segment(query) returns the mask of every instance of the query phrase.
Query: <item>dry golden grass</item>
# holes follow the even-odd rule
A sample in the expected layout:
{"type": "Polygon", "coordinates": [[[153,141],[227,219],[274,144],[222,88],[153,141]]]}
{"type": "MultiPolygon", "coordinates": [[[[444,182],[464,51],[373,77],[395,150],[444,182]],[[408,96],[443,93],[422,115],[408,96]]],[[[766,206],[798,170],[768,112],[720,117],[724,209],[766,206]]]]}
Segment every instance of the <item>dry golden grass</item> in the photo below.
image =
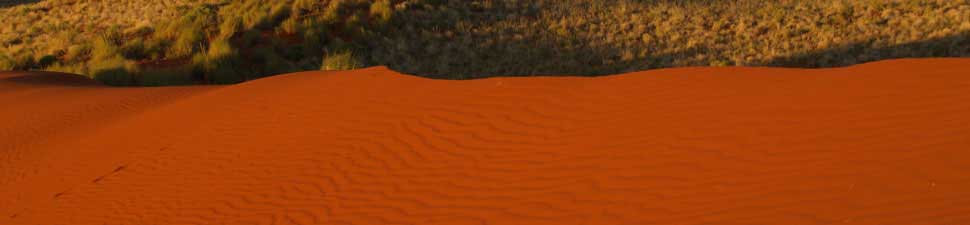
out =
{"type": "Polygon", "coordinates": [[[344,69],[383,64],[402,72],[430,77],[456,79],[504,75],[572,74],[597,75],[657,68],[688,66],[763,66],[818,67],[841,66],[882,59],[906,57],[951,57],[970,56],[970,0],[819,0],[809,1],[785,0],[444,0],[50,0],[0,9],[0,29],[0,69],[43,69],[92,74],[92,68],[109,64],[128,72],[125,84],[166,85],[163,73],[192,73],[171,75],[173,84],[189,82],[229,83],[281,73],[322,68],[344,69]],[[107,47],[92,46],[100,38],[109,38],[107,47]],[[106,49],[117,57],[93,57],[106,49]]]}
{"type": "Polygon", "coordinates": [[[374,49],[372,55],[376,62],[405,72],[444,78],[460,75],[475,77],[499,75],[568,74],[595,75],[667,67],[692,66],[763,65],[801,67],[841,66],[887,58],[935,56],[970,56],[970,0],[917,0],[895,1],[873,0],[820,0],[808,1],[786,0],[677,0],[663,1],[633,0],[538,0],[532,1],[492,0],[488,1],[444,1],[440,4],[414,4],[400,14],[398,28],[385,39],[373,44],[388,47],[374,49]],[[928,46],[900,46],[923,41],[928,46]]]}
{"type": "Polygon", "coordinates": [[[4,21],[0,26],[0,51],[11,55],[30,54],[39,55],[54,54],[71,46],[89,42],[100,32],[115,26],[128,31],[134,31],[134,28],[150,27],[162,21],[169,20],[177,16],[177,8],[195,5],[205,2],[214,2],[205,0],[47,0],[36,3],[19,5],[13,7],[0,9],[0,20],[4,21]]]}

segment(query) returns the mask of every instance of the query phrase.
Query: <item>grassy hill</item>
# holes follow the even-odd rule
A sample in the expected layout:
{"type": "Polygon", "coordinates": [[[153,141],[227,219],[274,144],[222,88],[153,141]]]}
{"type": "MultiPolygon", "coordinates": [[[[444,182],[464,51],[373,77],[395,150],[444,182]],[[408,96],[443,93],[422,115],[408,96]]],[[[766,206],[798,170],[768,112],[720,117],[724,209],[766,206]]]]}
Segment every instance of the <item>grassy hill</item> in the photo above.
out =
{"type": "Polygon", "coordinates": [[[381,64],[406,73],[436,78],[461,79],[503,75],[534,75],[557,74],[597,75],[657,68],[688,66],[753,66],[830,67],[898,57],[970,57],[970,0],[816,0],[812,1],[780,0],[447,0],[48,0],[0,8],[0,39],[0,70],[44,70],[80,73],[113,85],[169,85],[203,83],[233,83],[275,74],[306,70],[338,70],[381,64]]]}

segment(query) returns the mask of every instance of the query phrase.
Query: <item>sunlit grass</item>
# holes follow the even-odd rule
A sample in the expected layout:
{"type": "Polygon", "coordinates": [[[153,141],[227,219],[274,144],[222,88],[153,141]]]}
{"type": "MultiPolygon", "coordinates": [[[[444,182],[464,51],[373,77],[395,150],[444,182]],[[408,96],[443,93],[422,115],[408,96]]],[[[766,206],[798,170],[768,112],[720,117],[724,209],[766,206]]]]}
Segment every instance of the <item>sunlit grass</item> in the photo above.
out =
{"type": "Polygon", "coordinates": [[[0,70],[50,70],[85,74],[118,85],[155,85],[198,83],[232,83],[276,74],[308,69],[341,70],[382,64],[402,72],[438,78],[471,78],[499,75],[570,74],[594,75],[679,66],[781,66],[814,67],[839,66],[890,58],[913,57],[970,56],[970,0],[915,0],[911,1],[847,0],[794,1],[790,0],[539,0],[527,1],[505,0],[114,0],[95,1],[51,0],[0,9],[0,66],[0,70]]]}

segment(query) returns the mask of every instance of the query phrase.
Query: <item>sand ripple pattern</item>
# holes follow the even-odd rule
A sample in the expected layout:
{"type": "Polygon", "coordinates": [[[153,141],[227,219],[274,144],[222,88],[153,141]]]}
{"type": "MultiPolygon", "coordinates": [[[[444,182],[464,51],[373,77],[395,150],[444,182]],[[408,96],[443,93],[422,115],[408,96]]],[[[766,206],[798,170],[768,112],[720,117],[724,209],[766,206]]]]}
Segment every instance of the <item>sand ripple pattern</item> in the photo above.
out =
{"type": "MultiPolygon", "coordinates": [[[[278,76],[230,86],[192,89],[63,88],[40,103],[10,96],[41,92],[42,87],[0,92],[1,105],[18,104],[21,108],[2,108],[6,112],[37,112],[81,92],[184,93],[139,99],[101,99],[139,107],[154,99],[153,107],[126,111],[125,117],[104,120],[55,143],[2,147],[0,154],[16,151],[39,152],[30,158],[2,156],[0,192],[0,224],[594,224],[962,224],[970,219],[970,63],[967,59],[890,60],[839,69],[707,68],[667,69],[604,77],[495,78],[463,81],[432,80],[399,74],[381,67],[342,72],[309,72],[278,76]],[[31,168],[26,173],[9,172],[18,168],[31,168]]],[[[27,138],[31,144],[45,141],[44,126],[2,126],[1,143],[12,143],[27,138]]],[[[10,124],[17,117],[2,117],[0,124],[10,124]]],[[[117,108],[82,112],[106,113],[117,108]]]]}

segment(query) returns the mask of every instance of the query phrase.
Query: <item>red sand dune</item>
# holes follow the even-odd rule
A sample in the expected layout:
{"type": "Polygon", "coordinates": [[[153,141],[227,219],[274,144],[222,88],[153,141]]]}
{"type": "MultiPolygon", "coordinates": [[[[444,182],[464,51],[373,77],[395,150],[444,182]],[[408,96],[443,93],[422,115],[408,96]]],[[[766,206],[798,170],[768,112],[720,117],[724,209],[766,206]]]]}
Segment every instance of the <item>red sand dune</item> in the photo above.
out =
{"type": "Polygon", "coordinates": [[[970,59],[889,60],[838,69],[718,68],[666,69],[603,77],[496,78],[462,81],[433,80],[399,74],[381,67],[342,72],[307,72],[268,78],[226,87],[107,88],[61,74],[6,73],[0,76],[0,224],[760,224],[964,224],[970,221],[970,59]]]}

